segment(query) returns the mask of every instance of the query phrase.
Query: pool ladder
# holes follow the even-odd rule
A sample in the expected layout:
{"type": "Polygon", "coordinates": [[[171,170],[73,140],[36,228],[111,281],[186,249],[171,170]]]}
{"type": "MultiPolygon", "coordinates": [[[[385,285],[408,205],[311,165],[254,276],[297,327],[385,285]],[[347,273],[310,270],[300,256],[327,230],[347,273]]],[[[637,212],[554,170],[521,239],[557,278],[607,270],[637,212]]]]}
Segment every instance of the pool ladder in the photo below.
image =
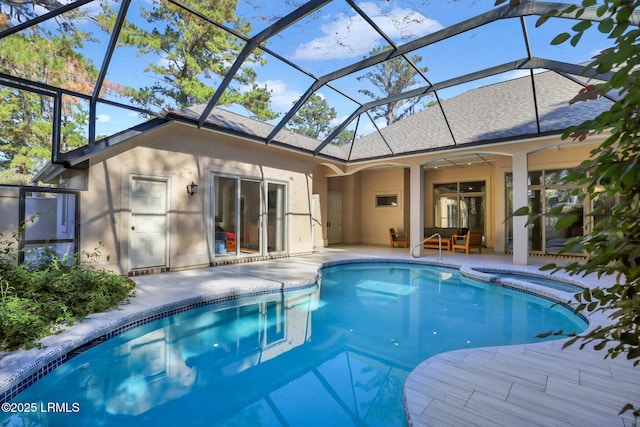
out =
{"type": "Polygon", "coordinates": [[[438,261],[442,261],[442,238],[440,234],[438,233],[434,233],[434,234],[426,238],[412,248],[410,253],[413,258],[418,258],[414,253],[415,249],[419,247],[425,243],[427,241],[432,238],[437,236],[438,238],[439,243],[438,248],[439,248],[438,255],[438,261]]]}

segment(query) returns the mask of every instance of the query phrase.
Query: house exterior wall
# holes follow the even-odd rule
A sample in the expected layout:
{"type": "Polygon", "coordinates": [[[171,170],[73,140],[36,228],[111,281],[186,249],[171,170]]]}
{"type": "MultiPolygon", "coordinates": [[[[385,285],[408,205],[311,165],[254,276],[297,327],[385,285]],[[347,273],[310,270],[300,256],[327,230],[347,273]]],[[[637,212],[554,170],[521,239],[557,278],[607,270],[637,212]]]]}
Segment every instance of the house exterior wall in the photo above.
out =
{"type": "Polygon", "coordinates": [[[327,176],[333,174],[328,167],[324,165],[316,165],[313,170],[313,177],[312,194],[315,195],[318,205],[316,206],[313,220],[316,226],[315,245],[318,247],[326,247],[328,244],[327,229],[327,218],[328,214],[327,210],[328,196],[328,180],[327,176]]]}
{"type": "Polygon", "coordinates": [[[88,173],[88,190],[82,194],[83,201],[82,220],[83,230],[81,248],[101,247],[103,266],[123,273],[129,271],[130,185],[132,177],[159,179],[167,183],[168,227],[168,248],[167,267],[174,270],[210,265],[211,243],[208,237],[212,226],[211,213],[211,197],[212,175],[217,174],[286,184],[288,193],[286,210],[287,224],[287,246],[289,255],[312,252],[310,200],[313,183],[310,175],[315,162],[313,158],[177,123],[173,123],[159,132],[144,133],[127,149],[108,156],[97,156],[92,160],[88,173]],[[198,192],[193,197],[187,194],[186,188],[192,181],[198,185],[198,192]]]}
{"type": "MultiPolygon", "coordinates": [[[[409,231],[411,224],[412,194],[423,191],[424,227],[434,226],[433,189],[434,184],[452,182],[485,181],[485,244],[499,253],[506,249],[505,174],[513,170],[513,154],[528,153],[528,170],[572,168],[589,156],[589,151],[598,143],[559,146],[563,142],[557,137],[507,143],[484,148],[484,152],[472,147],[445,153],[447,157],[480,153],[489,157],[492,161],[468,166],[435,169],[429,165],[431,161],[444,157],[444,153],[431,153],[403,158],[348,165],[337,164],[227,135],[173,122],[157,130],[147,132],[91,158],[90,166],[86,174],[76,174],[66,185],[82,189],[82,233],[81,250],[91,251],[100,248],[102,266],[124,273],[130,271],[129,239],[131,210],[129,205],[131,178],[135,177],[159,179],[166,183],[168,200],[168,233],[167,267],[171,269],[192,268],[211,265],[212,259],[212,174],[282,184],[287,187],[287,207],[286,253],[293,255],[312,252],[313,247],[327,246],[328,193],[339,192],[342,196],[342,244],[389,245],[388,228],[393,227],[400,231],[409,231]],[[422,188],[411,188],[408,168],[424,165],[422,188]],[[376,207],[376,195],[398,194],[398,206],[376,207]],[[186,186],[192,182],[199,186],[195,196],[187,196],[186,186]]],[[[6,201],[12,198],[11,191],[0,188],[0,211],[11,213],[6,201]]]]}
{"type": "Polygon", "coordinates": [[[405,194],[405,175],[404,168],[384,168],[367,170],[360,172],[362,184],[360,197],[361,201],[361,213],[359,222],[362,230],[362,236],[361,243],[375,245],[389,245],[389,228],[393,227],[398,231],[408,231],[409,225],[405,223],[405,198],[409,195],[405,194]],[[388,206],[376,207],[376,195],[391,195],[398,194],[398,206],[388,206]]]}

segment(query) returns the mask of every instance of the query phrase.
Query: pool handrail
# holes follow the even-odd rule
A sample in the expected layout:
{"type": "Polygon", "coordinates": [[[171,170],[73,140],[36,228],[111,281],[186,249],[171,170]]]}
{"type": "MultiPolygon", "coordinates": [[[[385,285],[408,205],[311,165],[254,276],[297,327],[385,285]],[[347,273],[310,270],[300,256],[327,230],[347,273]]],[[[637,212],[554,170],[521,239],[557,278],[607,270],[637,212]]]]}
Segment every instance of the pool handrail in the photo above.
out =
{"type": "Polygon", "coordinates": [[[431,239],[431,238],[438,237],[438,261],[442,261],[442,237],[439,233],[435,233],[430,236],[426,238],[411,249],[410,253],[413,258],[418,258],[418,257],[414,255],[414,250],[422,245],[427,241],[431,239]]]}

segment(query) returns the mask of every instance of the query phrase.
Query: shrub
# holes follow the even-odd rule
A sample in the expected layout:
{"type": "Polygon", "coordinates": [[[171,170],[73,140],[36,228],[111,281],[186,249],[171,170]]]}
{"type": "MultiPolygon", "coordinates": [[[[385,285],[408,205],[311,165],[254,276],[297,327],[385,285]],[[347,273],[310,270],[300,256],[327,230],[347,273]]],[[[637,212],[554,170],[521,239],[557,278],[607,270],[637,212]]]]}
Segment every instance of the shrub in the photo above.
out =
{"type": "Polygon", "coordinates": [[[0,315],[0,345],[6,349],[13,349],[21,347],[31,348],[37,340],[42,337],[43,332],[46,328],[46,324],[40,316],[34,313],[36,310],[31,300],[14,296],[10,296],[2,300],[0,315]]]}
{"type": "MultiPolygon", "coordinates": [[[[43,252],[41,256],[47,259],[39,259],[30,265],[18,265],[14,262],[16,245],[9,241],[3,240],[0,232],[0,261],[0,350],[10,350],[33,347],[43,337],[59,331],[63,326],[72,324],[90,314],[107,310],[115,307],[124,302],[133,294],[135,285],[132,280],[109,271],[94,269],[89,263],[81,263],[76,260],[60,260],[55,254],[43,252]]],[[[93,260],[99,257],[99,251],[83,254],[89,259],[93,260]]]]}

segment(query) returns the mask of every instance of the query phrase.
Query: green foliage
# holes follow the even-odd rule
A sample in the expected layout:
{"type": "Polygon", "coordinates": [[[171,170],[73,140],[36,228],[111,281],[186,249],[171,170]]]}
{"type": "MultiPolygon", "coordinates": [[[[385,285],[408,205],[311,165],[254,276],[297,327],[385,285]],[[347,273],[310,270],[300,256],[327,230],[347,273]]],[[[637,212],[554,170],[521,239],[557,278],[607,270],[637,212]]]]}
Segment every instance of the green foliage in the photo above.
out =
{"type": "MultiPolygon", "coordinates": [[[[133,294],[134,282],[129,279],[108,271],[94,269],[86,263],[78,263],[76,259],[67,260],[58,258],[52,253],[43,252],[40,259],[30,265],[19,265],[15,264],[18,233],[14,233],[13,239],[0,240],[0,350],[14,350],[22,347],[27,348],[33,347],[43,337],[59,331],[64,325],[70,325],[92,313],[104,311],[117,306],[133,294]]],[[[97,258],[100,254],[97,250],[92,253],[84,253],[85,257],[90,260],[97,258]]]]}
{"type": "Polygon", "coordinates": [[[291,120],[288,127],[298,133],[317,139],[325,137],[333,130],[331,123],[337,116],[335,109],[329,105],[326,99],[317,94],[312,94],[291,120]]]}
{"type": "MultiPolygon", "coordinates": [[[[596,202],[596,208],[586,214],[593,226],[592,233],[570,239],[562,250],[566,252],[576,245],[580,245],[587,255],[584,262],[573,262],[563,266],[552,264],[545,266],[545,270],[564,270],[573,275],[595,274],[599,277],[610,276],[615,278],[615,284],[605,288],[588,289],[575,296],[578,302],[577,311],[602,312],[608,315],[611,324],[598,326],[582,335],[572,337],[565,345],[572,345],[581,339],[581,348],[593,344],[595,349],[606,351],[605,357],[615,358],[623,355],[637,366],[640,362],[640,167],[640,137],[637,132],[640,127],[640,72],[637,68],[640,63],[640,30],[637,22],[630,21],[635,10],[640,7],[640,0],[609,0],[595,9],[602,20],[595,28],[590,22],[574,24],[572,32],[558,35],[552,42],[557,44],[569,41],[574,46],[578,43],[585,31],[595,29],[607,35],[615,46],[599,54],[585,69],[601,73],[614,72],[610,82],[586,86],[571,102],[587,101],[609,93],[618,94],[619,98],[610,109],[593,119],[567,129],[562,137],[582,141],[593,135],[603,135],[605,140],[591,152],[591,156],[565,178],[565,182],[574,184],[584,189],[583,197],[596,202]],[[616,200],[611,209],[604,209],[599,202],[616,200]]],[[[540,18],[537,25],[541,25],[552,17],[566,15],[582,17],[587,7],[595,7],[595,0],[584,0],[580,6],[569,6],[540,18]]],[[[621,412],[632,411],[635,416],[640,416],[640,409],[628,403],[621,412]]],[[[558,222],[559,226],[567,227],[572,220],[568,218],[558,222]]],[[[497,0],[497,5],[507,0],[497,0]]]]}
{"type": "Polygon", "coordinates": [[[15,349],[24,346],[28,348],[40,338],[45,325],[40,317],[34,313],[34,305],[30,300],[12,295],[0,299],[0,340],[2,349],[15,349]]]}
{"type": "MultiPolygon", "coordinates": [[[[150,86],[139,88],[129,88],[127,94],[137,103],[146,108],[153,106],[166,110],[208,103],[215,91],[207,80],[224,77],[244,46],[244,42],[204,20],[167,0],[161,0],[152,6],[141,9],[141,16],[150,26],[139,26],[130,21],[123,27],[119,41],[121,45],[136,48],[139,56],[150,54],[164,58],[162,63],[148,61],[145,71],[157,76],[157,81],[150,86]]],[[[256,71],[249,65],[241,68],[233,77],[237,86],[228,88],[220,99],[222,105],[238,104],[244,107],[256,117],[267,120],[278,117],[269,107],[271,94],[266,87],[259,87],[255,81],[256,71]]],[[[183,4],[218,22],[229,23],[238,31],[245,34],[250,33],[250,23],[235,16],[236,1],[214,2],[187,0],[183,4]]],[[[117,14],[106,7],[98,20],[105,29],[111,29],[117,14]]],[[[264,60],[261,54],[256,51],[246,61],[250,64],[262,64],[264,60]]]]}
{"type": "Polygon", "coordinates": [[[25,186],[32,185],[32,177],[31,175],[19,173],[12,170],[0,170],[0,184],[7,185],[20,185],[25,186]]]}
{"type": "MultiPolygon", "coordinates": [[[[372,70],[358,77],[358,80],[366,79],[377,88],[384,98],[402,93],[406,90],[425,82],[419,76],[427,71],[427,67],[415,67],[410,64],[418,64],[422,61],[422,57],[416,54],[410,58],[411,63],[406,60],[401,56],[395,57],[374,66],[372,70]]],[[[387,126],[412,114],[415,106],[422,102],[425,95],[416,97],[396,100],[377,107],[373,116],[374,120],[385,117],[387,126]]],[[[380,94],[362,88],[358,91],[374,100],[381,99],[380,94]]],[[[389,47],[373,49],[370,53],[371,57],[390,49],[389,47]]]]}
{"type": "MultiPolygon", "coordinates": [[[[16,76],[35,81],[39,81],[90,94],[92,87],[89,82],[95,80],[97,71],[88,60],[74,51],[90,36],[77,31],[66,34],[53,35],[32,30],[22,33],[14,34],[3,39],[0,51],[0,65],[16,76]]],[[[6,86],[0,86],[0,128],[4,129],[0,137],[0,168],[6,168],[20,174],[33,175],[50,160],[54,110],[54,98],[6,86]]],[[[85,129],[88,117],[84,106],[75,99],[66,96],[61,111],[61,144],[64,151],[87,144],[85,129]]]]}
{"type": "Polygon", "coordinates": [[[350,144],[355,138],[355,131],[346,129],[343,129],[331,143],[335,145],[341,145],[350,144]]]}

